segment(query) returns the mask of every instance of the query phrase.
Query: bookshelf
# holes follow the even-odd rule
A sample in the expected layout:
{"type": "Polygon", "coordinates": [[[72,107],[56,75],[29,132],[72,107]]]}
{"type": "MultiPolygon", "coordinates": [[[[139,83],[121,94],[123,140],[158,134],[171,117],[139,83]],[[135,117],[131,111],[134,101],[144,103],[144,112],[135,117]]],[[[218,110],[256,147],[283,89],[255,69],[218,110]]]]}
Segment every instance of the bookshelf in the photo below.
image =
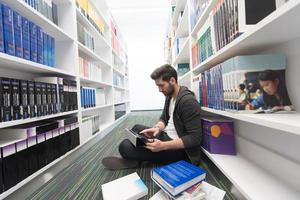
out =
{"type": "MultiPolygon", "coordinates": [[[[277,53],[284,53],[287,57],[286,82],[288,90],[292,103],[296,107],[296,112],[291,113],[271,114],[250,114],[236,113],[214,109],[206,107],[202,107],[202,111],[203,115],[220,116],[233,119],[235,125],[235,129],[237,150],[238,154],[234,156],[211,154],[203,149],[203,151],[209,158],[243,195],[247,199],[298,199],[300,195],[300,187],[296,180],[299,180],[300,160],[297,153],[300,149],[296,142],[300,142],[299,129],[299,121],[300,99],[298,95],[299,78],[295,75],[300,73],[298,65],[300,61],[299,57],[300,31],[297,21],[300,11],[300,2],[296,0],[290,0],[284,3],[283,1],[276,1],[276,10],[248,29],[244,33],[216,52],[198,65],[192,67],[192,42],[199,37],[199,32],[204,32],[207,27],[207,23],[213,10],[219,1],[217,0],[210,0],[205,8],[199,16],[193,28],[190,19],[191,11],[192,1],[182,1],[177,0],[172,3],[175,8],[168,28],[167,39],[174,41],[180,35],[177,31],[182,27],[180,23],[178,24],[178,15],[175,10],[181,10],[186,7],[182,16],[188,16],[188,36],[189,44],[188,48],[189,54],[190,71],[178,78],[180,85],[184,85],[193,90],[193,79],[203,72],[232,57],[239,55],[243,55],[277,53]]],[[[181,48],[177,57],[175,53],[176,44],[172,43],[165,55],[167,61],[175,66],[186,61],[179,59],[181,55],[185,54],[185,48],[181,48]]]]}
{"type": "MultiPolygon", "coordinates": [[[[54,77],[68,78],[76,82],[76,86],[78,105],[78,109],[64,112],[37,117],[4,122],[0,122],[0,129],[12,127],[19,125],[66,116],[77,116],[79,124],[80,145],[62,156],[49,163],[14,186],[0,194],[0,199],[5,198],[38,176],[70,154],[76,154],[76,150],[88,143],[97,136],[105,134],[115,126],[127,117],[130,112],[128,69],[126,51],[126,44],[118,27],[116,26],[118,34],[116,37],[119,44],[122,48],[122,51],[114,49],[112,45],[112,24],[116,25],[105,0],[97,1],[93,0],[89,0],[90,4],[99,18],[104,30],[99,32],[95,26],[80,10],[76,4],[76,0],[52,0],[57,6],[57,12],[58,20],[56,24],[22,0],[8,1],[10,0],[4,0],[0,2],[7,5],[22,16],[33,22],[44,30],[43,31],[51,36],[55,39],[55,66],[51,67],[39,63],[9,55],[5,53],[0,53],[0,69],[1,77],[6,77],[15,79],[32,80],[35,78],[54,77]],[[105,97],[105,104],[87,108],[82,107],[80,91],[80,87],[103,89],[103,97],[105,97]],[[94,40],[94,49],[89,48],[78,40],[77,23],[81,24],[94,40]],[[99,130],[96,134],[88,133],[83,128],[83,119],[87,119],[90,117],[99,116],[99,130]],[[94,72],[89,68],[89,72],[90,76],[84,75],[80,69],[79,57],[98,67],[102,74],[91,74],[94,72]],[[115,106],[119,104],[125,104],[125,110],[119,118],[115,120],[115,106]],[[115,72],[124,80],[122,85],[113,85],[113,76],[115,72]],[[118,91],[120,92],[118,101],[114,101],[118,91]],[[114,59],[118,62],[114,65],[114,59]]],[[[20,141],[16,139],[8,142],[15,143],[20,141]]]]}

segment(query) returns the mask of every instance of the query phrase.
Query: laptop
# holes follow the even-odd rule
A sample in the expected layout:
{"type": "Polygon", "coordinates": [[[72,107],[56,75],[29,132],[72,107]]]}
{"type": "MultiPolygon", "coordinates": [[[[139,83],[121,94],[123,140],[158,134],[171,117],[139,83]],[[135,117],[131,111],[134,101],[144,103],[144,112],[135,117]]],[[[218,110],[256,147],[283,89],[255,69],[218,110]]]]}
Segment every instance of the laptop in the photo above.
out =
{"type": "Polygon", "coordinates": [[[145,146],[146,141],[147,142],[151,142],[151,138],[149,141],[149,138],[142,134],[137,133],[130,129],[126,128],[125,127],[127,139],[129,139],[132,144],[137,147],[145,146]]]}

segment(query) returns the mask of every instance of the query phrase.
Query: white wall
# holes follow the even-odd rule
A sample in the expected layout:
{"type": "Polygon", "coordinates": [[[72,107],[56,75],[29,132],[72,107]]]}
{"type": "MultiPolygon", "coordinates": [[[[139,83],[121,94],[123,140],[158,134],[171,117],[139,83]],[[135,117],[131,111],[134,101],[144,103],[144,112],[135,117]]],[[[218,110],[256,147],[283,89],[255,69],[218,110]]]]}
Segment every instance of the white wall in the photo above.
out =
{"type": "Polygon", "coordinates": [[[109,0],[108,3],[112,9],[112,13],[123,34],[128,46],[129,71],[131,110],[139,110],[162,109],[164,101],[164,97],[162,93],[159,93],[158,88],[156,87],[154,82],[150,77],[151,72],[156,68],[164,64],[164,37],[166,30],[169,11],[169,1],[149,1],[154,3],[164,2],[158,6],[154,5],[150,6],[148,1],[144,1],[145,5],[139,1],[140,5],[134,4],[130,5],[118,4],[115,0],[111,2],[109,0]],[[124,6],[128,6],[125,9],[124,6]]]}

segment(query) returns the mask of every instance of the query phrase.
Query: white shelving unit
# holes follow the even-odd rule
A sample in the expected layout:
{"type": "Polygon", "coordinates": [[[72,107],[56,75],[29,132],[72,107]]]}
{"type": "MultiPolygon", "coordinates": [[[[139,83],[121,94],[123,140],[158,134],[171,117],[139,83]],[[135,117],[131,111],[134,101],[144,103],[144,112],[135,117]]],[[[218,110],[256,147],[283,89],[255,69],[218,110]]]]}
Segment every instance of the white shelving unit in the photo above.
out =
{"type": "MultiPolygon", "coordinates": [[[[281,5],[273,12],[233,41],[193,68],[187,73],[179,78],[179,84],[192,88],[192,80],[202,72],[228,59],[237,55],[244,55],[274,53],[284,53],[287,57],[286,82],[291,100],[297,112],[293,113],[271,114],[253,114],[235,113],[202,107],[202,113],[206,115],[219,116],[230,118],[234,121],[236,141],[238,155],[234,156],[211,154],[203,149],[204,152],[209,158],[243,195],[247,199],[299,199],[300,195],[300,186],[298,181],[300,178],[300,158],[298,154],[300,150],[299,141],[300,143],[300,128],[299,124],[300,120],[300,98],[298,94],[300,81],[299,77],[300,71],[299,65],[300,59],[299,47],[300,45],[300,27],[297,20],[300,16],[300,1],[296,0],[291,0],[281,5]]],[[[190,43],[188,50],[189,63],[192,63],[191,41],[197,37],[197,33],[203,30],[211,12],[217,4],[218,0],[211,0],[200,16],[195,26],[191,28],[190,17],[190,1],[187,1],[187,8],[182,16],[187,16],[188,20],[188,39],[190,43]]],[[[176,25],[178,16],[177,10],[182,10],[182,4],[186,1],[175,0],[172,5],[179,6],[172,18],[172,26],[176,25]]],[[[185,47],[177,56],[171,55],[173,65],[184,62],[181,58],[185,51],[185,47]]],[[[182,27],[181,22],[173,35],[176,38],[182,27]]],[[[174,54],[174,49],[167,52],[174,54]]]]}
{"type": "MultiPolygon", "coordinates": [[[[98,134],[105,133],[128,116],[130,112],[129,91],[129,85],[128,75],[125,75],[125,68],[128,68],[126,60],[122,59],[114,49],[111,44],[112,33],[111,28],[111,14],[109,9],[105,0],[90,0],[103,21],[105,29],[102,35],[97,30],[79,10],[76,6],[76,0],[51,0],[57,4],[58,12],[58,25],[55,24],[40,13],[28,5],[22,0],[4,0],[0,2],[6,4],[19,13],[42,28],[45,32],[55,38],[55,45],[56,49],[55,58],[55,67],[51,67],[2,53],[0,53],[0,69],[1,77],[15,78],[26,80],[32,80],[37,77],[48,76],[66,77],[77,81],[77,85],[78,93],[77,97],[78,101],[78,110],[77,110],[39,117],[31,118],[0,123],[0,129],[28,123],[58,117],[70,115],[77,115],[78,117],[80,132],[80,138],[87,138],[82,136],[85,134],[90,135],[92,134],[82,130],[82,118],[92,115],[100,115],[100,130],[98,134]],[[106,99],[106,104],[85,109],[81,107],[80,87],[84,87],[103,88],[106,99]],[[101,69],[101,76],[99,73],[99,78],[89,79],[80,74],[79,65],[79,56],[90,62],[98,65],[101,69]],[[77,39],[77,21],[88,31],[94,39],[95,48],[94,51],[80,43],[77,39]],[[115,106],[114,97],[117,91],[122,91],[122,96],[121,103],[126,104],[126,114],[117,120],[115,120],[115,106]],[[124,87],[113,86],[113,72],[118,73],[125,81],[124,87]],[[113,66],[113,58],[115,55],[118,59],[120,64],[124,69],[113,66]]],[[[80,141],[80,145],[73,150],[44,167],[8,190],[0,194],[0,199],[3,199],[42,173],[73,152],[93,139],[97,134],[84,140],[80,141]]],[[[118,38],[118,41],[124,48],[126,45],[122,39],[118,38]]]]}

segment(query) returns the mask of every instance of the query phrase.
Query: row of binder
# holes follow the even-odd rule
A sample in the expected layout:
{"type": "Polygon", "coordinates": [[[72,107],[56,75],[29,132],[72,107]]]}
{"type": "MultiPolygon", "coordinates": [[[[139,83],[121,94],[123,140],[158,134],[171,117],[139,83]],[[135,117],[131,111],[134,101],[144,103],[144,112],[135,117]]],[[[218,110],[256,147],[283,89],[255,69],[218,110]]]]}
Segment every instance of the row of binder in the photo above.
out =
{"type": "Polygon", "coordinates": [[[8,129],[2,129],[0,132],[0,142],[1,144],[0,149],[1,153],[0,160],[0,192],[6,191],[40,169],[79,145],[79,135],[78,120],[76,116],[74,117],[67,117],[41,122],[37,122],[8,129]]]}
{"type": "Polygon", "coordinates": [[[41,27],[37,26],[37,25],[10,8],[8,5],[0,4],[1,9],[0,10],[0,52],[1,52],[35,62],[53,67],[55,66],[55,39],[49,35],[44,32],[41,27]]]}

